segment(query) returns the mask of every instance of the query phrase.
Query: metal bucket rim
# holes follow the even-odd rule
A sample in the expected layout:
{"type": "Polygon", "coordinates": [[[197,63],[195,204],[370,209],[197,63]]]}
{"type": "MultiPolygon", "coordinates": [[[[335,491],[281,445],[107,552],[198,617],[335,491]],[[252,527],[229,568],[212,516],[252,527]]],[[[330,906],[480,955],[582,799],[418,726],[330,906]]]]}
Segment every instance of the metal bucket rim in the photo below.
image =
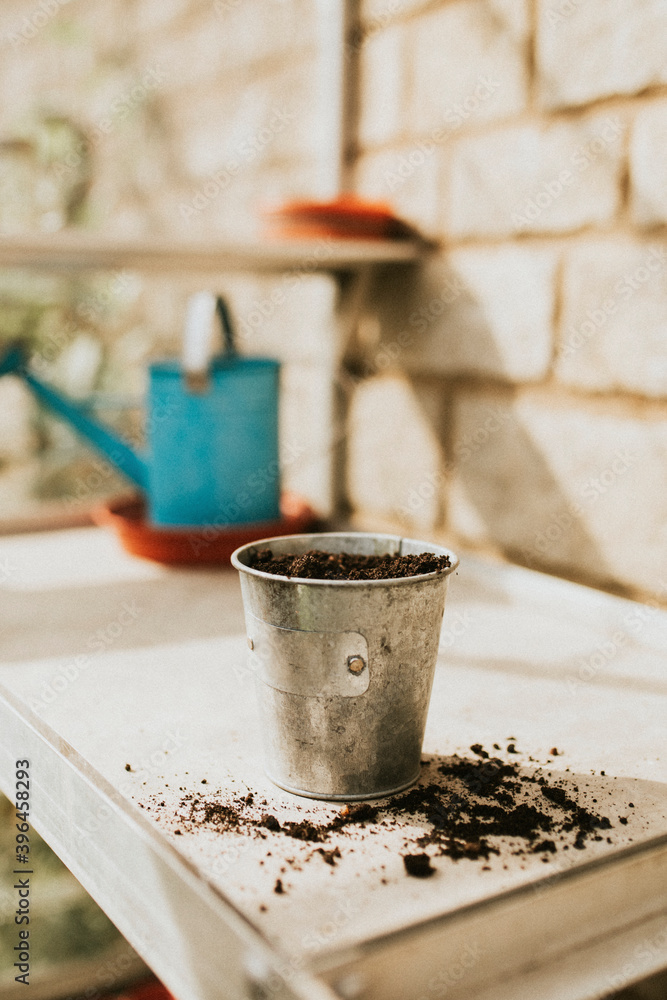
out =
{"type": "Polygon", "coordinates": [[[437,544],[394,534],[366,532],[326,532],[322,533],[307,533],[278,536],[255,540],[236,549],[231,556],[231,564],[240,572],[269,581],[279,581],[290,584],[338,587],[376,587],[406,585],[419,582],[444,579],[458,568],[460,560],[452,550],[437,544]],[[422,551],[427,551],[435,555],[448,555],[452,564],[444,570],[404,577],[375,580],[332,580],[292,577],[269,573],[252,568],[241,561],[240,556],[252,548],[267,547],[272,543],[299,540],[333,538],[350,538],[348,537],[369,538],[381,541],[385,540],[425,547],[422,551]]]}

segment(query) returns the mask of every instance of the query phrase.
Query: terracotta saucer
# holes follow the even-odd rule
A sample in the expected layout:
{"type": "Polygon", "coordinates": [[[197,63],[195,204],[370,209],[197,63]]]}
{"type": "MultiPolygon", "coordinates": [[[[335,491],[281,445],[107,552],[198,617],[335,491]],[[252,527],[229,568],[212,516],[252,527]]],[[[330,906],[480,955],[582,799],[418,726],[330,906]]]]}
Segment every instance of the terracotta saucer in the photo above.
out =
{"type": "Polygon", "coordinates": [[[387,239],[406,238],[414,235],[414,231],[401,220],[397,218],[388,204],[368,201],[352,195],[345,195],[330,201],[296,200],[277,207],[262,210],[267,237],[293,239],[321,236],[342,239],[387,239]]]}
{"type": "Polygon", "coordinates": [[[92,517],[96,524],[111,527],[117,534],[122,546],[128,553],[162,563],[188,565],[216,564],[221,565],[228,564],[232,553],[235,549],[256,539],[279,535],[300,534],[312,527],[317,519],[315,513],[305,500],[291,493],[284,493],[281,502],[281,519],[274,521],[229,525],[221,527],[181,527],[167,528],[154,526],[145,519],[145,504],[143,498],[126,496],[109,501],[93,510],[92,517]]]}

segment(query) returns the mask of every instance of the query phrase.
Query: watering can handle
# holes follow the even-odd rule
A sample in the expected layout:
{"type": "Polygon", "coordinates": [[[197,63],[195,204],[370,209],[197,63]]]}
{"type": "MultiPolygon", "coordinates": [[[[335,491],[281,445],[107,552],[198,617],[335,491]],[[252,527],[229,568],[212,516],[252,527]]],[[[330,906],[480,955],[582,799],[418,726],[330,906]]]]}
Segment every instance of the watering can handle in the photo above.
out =
{"type": "Polygon", "coordinates": [[[226,304],[222,298],[209,292],[201,292],[192,296],[188,302],[184,334],[182,362],[185,380],[189,391],[197,393],[205,392],[208,387],[210,362],[215,353],[214,341],[216,337],[216,318],[220,320],[224,341],[224,352],[232,355],[235,351],[233,328],[226,304]]]}
{"type": "Polygon", "coordinates": [[[216,301],[216,311],[220,321],[223,333],[225,353],[230,354],[236,353],[234,333],[228,308],[226,302],[221,296],[217,296],[216,301]]]}

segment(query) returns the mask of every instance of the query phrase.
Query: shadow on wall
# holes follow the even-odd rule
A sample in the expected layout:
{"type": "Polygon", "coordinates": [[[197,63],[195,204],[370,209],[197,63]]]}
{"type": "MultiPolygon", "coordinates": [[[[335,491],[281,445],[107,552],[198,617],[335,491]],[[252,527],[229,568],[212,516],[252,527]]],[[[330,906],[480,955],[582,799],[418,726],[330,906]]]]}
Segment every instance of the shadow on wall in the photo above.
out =
{"type": "MultiPolygon", "coordinates": [[[[576,502],[574,491],[568,495],[550,465],[549,456],[529,432],[518,407],[517,392],[497,343],[509,344],[513,368],[521,362],[519,351],[536,352],[531,327],[499,337],[492,329],[483,295],[451,263],[435,260],[424,267],[409,266],[380,277],[374,298],[377,320],[370,338],[356,337],[347,354],[346,366],[353,383],[352,396],[369,384],[369,379],[405,380],[444,455],[440,469],[420,480],[410,476],[411,455],[396,464],[396,474],[403,476],[401,518],[434,532],[446,527],[470,545],[498,547],[516,563],[569,576],[594,578],[611,589],[619,590],[604,555],[587,526],[585,499],[576,502]],[[440,496],[440,514],[429,524],[422,515],[435,486],[440,496]],[[423,404],[426,396],[438,398],[438,406],[423,404]]],[[[515,262],[510,254],[504,263],[499,249],[495,281],[506,265],[509,279],[515,262]]],[[[527,365],[548,367],[550,358],[528,360],[527,365]]],[[[391,450],[393,442],[386,437],[380,447],[391,450]]],[[[385,423],[376,406],[375,423],[385,423]]],[[[392,427],[391,412],[386,413],[386,427],[392,427]]],[[[360,488],[354,484],[351,492],[359,497],[360,488]]],[[[365,510],[374,511],[371,497],[365,510]]]]}

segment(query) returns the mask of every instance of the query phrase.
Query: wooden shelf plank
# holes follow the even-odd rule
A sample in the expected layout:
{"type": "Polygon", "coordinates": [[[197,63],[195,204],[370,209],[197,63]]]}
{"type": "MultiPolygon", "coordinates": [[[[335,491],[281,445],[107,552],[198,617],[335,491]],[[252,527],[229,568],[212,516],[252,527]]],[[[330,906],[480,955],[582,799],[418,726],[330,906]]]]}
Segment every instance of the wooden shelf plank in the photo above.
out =
{"type": "Polygon", "coordinates": [[[338,240],[326,238],[294,241],[262,240],[244,243],[203,241],[186,243],[164,239],[118,239],[79,230],[53,234],[0,237],[0,266],[65,271],[128,269],[146,272],[261,272],[298,271],[317,272],[354,270],[378,264],[406,263],[416,261],[424,253],[425,245],[411,240],[338,240]]]}

